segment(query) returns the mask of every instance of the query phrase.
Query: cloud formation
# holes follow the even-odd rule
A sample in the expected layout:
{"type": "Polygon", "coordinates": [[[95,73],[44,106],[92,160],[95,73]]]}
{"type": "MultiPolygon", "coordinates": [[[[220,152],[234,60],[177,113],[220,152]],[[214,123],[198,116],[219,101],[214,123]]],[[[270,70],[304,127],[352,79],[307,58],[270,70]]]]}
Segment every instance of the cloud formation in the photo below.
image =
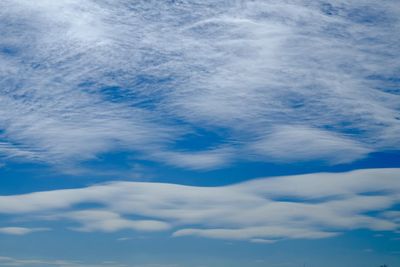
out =
{"type": "Polygon", "coordinates": [[[19,235],[24,235],[35,232],[48,231],[51,229],[47,228],[34,228],[16,227],[3,227],[1,228],[0,229],[0,234],[19,235]]]}
{"type": "Polygon", "coordinates": [[[80,261],[58,260],[33,259],[22,259],[4,256],[0,256],[0,265],[7,267],[15,266],[44,267],[42,266],[49,267],[126,267],[129,265],[122,264],[115,262],[106,262],[94,264],[89,263],[80,261]]]}
{"type": "Polygon", "coordinates": [[[400,203],[399,169],[368,169],[344,173],[320,173],[259,179],[233,185],[217,187],[200,187],[158,183],[120,182],[91,186],[86,188],[38,192],[22,195],[0,196],[0,214],[6,214],[11,218],[45,220],[65,220],[71,223],[70,229],[80,231],[91,231],[113,232],[125,229],[137,231],[159,231],[172,230],[175,237],[186,236],[197,236],[221,239],[244,240],[255,242],[273,242],[284,239],[317,239],[331,237],[346,231],[358,229],[368,229],[374,231],[399,231],[400,226],[395,206],[400,203]]]}
{"type": "Polygon", "coordinates": [[[336,164],[356,160],[374,151],[399,148],[400,122],[398,115],[400,106],[397,74],[400,68],[399,51],[399,6],[396,0],[375,1],[367,0],[349,2],[340,0],[324,1],[224,1],[151,1],[65,0],[53,1],[3,0],[0,5],[0,155],[7,159],[25,159],[57,164],[93,159],[99,154],[117,150],[129,150],[149,159],[181,167],[199,169],[219,167],[242,158],[272,161],[323,160],[336,164]],[[206,145],[199,151],[188,148],[176,149],[186,134],[195,133],[199,128],[220,136],[220,143],[206,145]]]}
{"type": "Polygon", "coordinates": [[[24,259],[12,257],[4,256],[0,256],[0,262],[1,266],[6,267],[17,266],[28,267],[177,267],[182,266],[177,264],[160,264],[156,263],[142,264],[125,264],[114,261],[105,261],[97,263],[92,263],[85,261],[72,260],[50,259],[24,259]]]}

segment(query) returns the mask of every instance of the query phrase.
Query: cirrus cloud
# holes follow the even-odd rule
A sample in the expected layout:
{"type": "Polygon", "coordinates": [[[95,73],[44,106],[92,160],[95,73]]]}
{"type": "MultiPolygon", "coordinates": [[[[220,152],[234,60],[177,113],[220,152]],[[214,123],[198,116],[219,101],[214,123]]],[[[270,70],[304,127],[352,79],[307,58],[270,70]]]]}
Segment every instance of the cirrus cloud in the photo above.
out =
{"type": "Polygon", "coordinates": [[[184,168],[203,169],[220,167],[236,160],[248,159],[274,161],[323,160],[334,164],[353,161],[376,151],[399,148],[400,122],[398,116],[400,100],[396,75],[399,69],[399,8],[396,0],[374,1],[261,1],[113,1],[71,0],[49,1],[5,0],[0,3],[0,154],[8,160],[17,158],[59,164],[95,159],[97,155],[118,150],[135,152],[149,159],[184,168]],[[186,134],[196,132],[196,128],[215,133],[224,132],[219,143],[206,145],[198,151],[186,147],[181,150],[174,149],[186,134]],[[309,144],[306,150],[302,144],[305,140],[309,144]]]}

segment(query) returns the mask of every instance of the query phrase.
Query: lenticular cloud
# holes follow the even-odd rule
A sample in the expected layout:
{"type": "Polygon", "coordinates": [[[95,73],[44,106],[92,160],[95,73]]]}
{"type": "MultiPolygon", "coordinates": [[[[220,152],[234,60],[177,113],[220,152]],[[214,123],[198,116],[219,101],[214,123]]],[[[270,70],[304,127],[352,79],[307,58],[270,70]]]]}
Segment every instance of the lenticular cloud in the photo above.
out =
{"type": "MultiPolygon", "coordinates": [[[[284,239],[319,239],[335,236],[343,232],[358,229],[368,229],[374,231],[398,231],[400,227],[395,208],[400,202],[399,169],[369,169],[343,173],[320,173],[253,180],[238,184],[218,187],[201,187],[159,183],[117,182],[78,189],[60,190],[18,195],[0,196],[0,214],[8,214],[12,222],[35,218],[38,222],[60,220],[68,222],[71,230],[89,232],[112,232],[127,230],[152,232],[157,231],[170,231],[174,237],[191,235],[210,238],[237,240],[245,240],[255,242],[274,242],[284,239]]],[[[26,234],[38,229],[17,228],[16,234],[26,234]]]]}

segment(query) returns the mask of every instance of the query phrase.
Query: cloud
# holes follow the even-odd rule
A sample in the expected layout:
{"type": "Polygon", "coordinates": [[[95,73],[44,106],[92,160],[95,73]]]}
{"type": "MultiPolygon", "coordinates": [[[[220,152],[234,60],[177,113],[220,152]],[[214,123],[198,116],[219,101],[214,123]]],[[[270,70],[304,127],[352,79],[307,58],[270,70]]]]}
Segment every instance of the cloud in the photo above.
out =
{"type": "Polygon", "coordinates": [[[249,240],[254,243],[267,244],[275,243],[277,241],[273,240],[263,239],[256,238],[254,239],[249,240]]]}
{"type": "Polygon", "coordinates": [[[105,261],[97,263],[83,262],[85,261],[69,260],[45,259],[24,259],[4,256],[0,256],[0,262],[1,266],[7,267],[16,266],[45,267],[129,267],[178,267],[182,265],[176,264],[161,264],[157,263],[139,264],[129,265],[121,263],[114,261],[105,261]]]}
{"type": "Polygon", "coordinates": [[[249,145],[249,153],[255,153],[259,155],[264,156],[270,160],[290,161],[319,160],[324,160],[335,164],[340,163],[350,162],[366,156],[371,150],[359,143],[343,136],[336,135],[329,132],[311,128],[307,128],[300,126],[283,126],[275,128],[266,138],[257,141],[249,145]],[[290,148],[290,155],[284,148],[290,148]]]}
{"type": "Polygon", "coordinates": [[[216,187],[201,187],[172,184],[136,182],[116,182],[83,188],[38,192],[22,195],[0,196],[0,213],[6,214],[12,218],[34,218],[39,221],[60,220],[69,222],[73,225],[70,229],[80,231],[91,231],[113,232],[121,230],[148,231],[172,231],[173,237],[196,236],[221,239],[244,240],[255,242],[272,242],[284,239],[316,239],[332,237],[347,231],[359,229],[368,229],[372,231],[398,231],[400,227],[395,207],[400,201],[399,169],[367,169],[343,173],[320,173],[259,179],[233,185],[216,187]],[[91,204],[93,208],[88,208],[86,204],[91,204]]]}
{"type": "Polygon", "coordinates": [[[136,220],[134,221],[121,218],[119,214],[107,211],[95,210],[85,210],[79,211],[72,212],[59,216],[60,218],[64,218],[78,222],[83,225],[80,227],[75,229],[75,230],[87,232],[98,231],[110,232],[114,232],[119,230],[128,229],[139,231],[155,231],[166,230],[170,228],[169,224],[161,221],[151,220],[136,220]]]}
{"type": "Polygon", "coordinates": [[[44,266],[49,267],[125,267],[128,265],[117,263],[118,262],[101,263],[93,264],[85,262],[80,261],[60,260],[56,260],[34,259],[24,259],[16,258],[12,257],[0,256],[0,264],[3,266],[25,266],[40,267],[44,266]]]}
{"type": "Polygon", "coordinates": [[[259,236],[262,237],[266,237],[277,240],[282,238],[303,239],[316,239],[332,237],[337,235],[337,233],[332,233],[320,231],[313,230],[300,229],[296,229],[285,227],[270,226],[268,227],[253,227],[238,229],[190,229],[178,230],[172,235],[176,237],[185,236],[196,236],[220,239],[246,240],[250,240],[252,242],[256,241],[260,241],[260,238],[254,238],[259,236]]]}
{"type": "Polygon", "coordinates": [[[24,235],[29,234],[35,232],[49,231],[51,229],[47,228],[34,228],[16,227],[4,227],[0,228],[0,234],[19,235],[24,235]]]}
{"type": "Polygon", "coordinates": [[[203,169],[220,167],[238,160],[248,159],[274,161],[323,160],[334,164],[353,161],[373,152],[399,148],[400,122],[398,118],[399,96],[397,73],[399,69],[399,8],[396,0],[386,0],[377,5],[373,0],[353,1],[251,1],[107,1],[73,0],[48,1],[6,0],[0,3],[0,107],[0,154],[8,160],[22,159],[58,165],[93,159],[100,154],[120,150],[135,152],[145,158],[184,168],[203,169]],[[198,149],[175,149],[187,133],[196,133],[198,129],[217,134],[223,132],[219,144],[208,144],[198,149]],[[303,141],[308,143],[307,149],[302,146],[303,141]]]}
{"type": "Polygon", "coordinates": [[[151,154],[151,159],[159,159],[162,161],[179,167],[195,169],[210,169],[214,168],[221,167],[228,164],[234,156],[235,150],[231,148],[218,148],[212,150],[197,152],[176,152],[162,151],[151,154]]]}
{"type": "Polygon", "coordinates": [[[120,237],[122,238],[118,238],[117,241],[127,241],[132,239],[133,238],[125,237],[120,237]]]}

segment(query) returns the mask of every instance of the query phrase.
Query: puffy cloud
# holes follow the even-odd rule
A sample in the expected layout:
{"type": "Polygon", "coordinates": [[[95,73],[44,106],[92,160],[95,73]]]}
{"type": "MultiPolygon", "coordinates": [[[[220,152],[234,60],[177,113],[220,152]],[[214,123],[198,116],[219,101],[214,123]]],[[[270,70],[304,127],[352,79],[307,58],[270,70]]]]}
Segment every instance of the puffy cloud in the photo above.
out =
{"type": "Polygon", "coordinates": [[[20,158],[58,164],[93,159],[99,154],[117,150],[129,150],[146,158],[181,167],[198,169],[213,168],[241,159],[298,161],[303,160],[325,160],[332,163],[348,162],[362,157],[370,152],[399,148],[400,122],[398,118],[399,102],[397,73],[399,69],[399,8],[396,0],[374,1],[274,1],[115,1],[69,0],[51,1],[5,0],[0,3],[0,152],[5,158],[20,158]],[[221,135],[219,144],[207,144],[197,152],[187,147],[181,150],[174,149],[186,134],[200,129],[221,135]]]}
{"type": "Polygon", "coordinates": [[[116,182],[77,189],[59,190],[18,195],[0,196],[0,213],[7,214],[13,218],[17,217],[41,220],[55,220],[64,219],[78,225],[70,228],[74,230],[112,232],[124,229],[139,231],[156,231],[172,229],[175,237],[190,235],[212,238],[240,240],[248,240],[254,242],[272,242],[282,239],[297,239],[301,238],[314,239],[331,237],[346,231],[357,229],[368,229],[374,231],[396,231],[400,228],[395,207],[400,201],[399,169],[368,169],[344,173],[320,173],[259,179],[233,185],[216,187],[201,187],[172,184],[136,182],[116,182]],[[86,204],[93,205],[90,209],[86,204]]]}

